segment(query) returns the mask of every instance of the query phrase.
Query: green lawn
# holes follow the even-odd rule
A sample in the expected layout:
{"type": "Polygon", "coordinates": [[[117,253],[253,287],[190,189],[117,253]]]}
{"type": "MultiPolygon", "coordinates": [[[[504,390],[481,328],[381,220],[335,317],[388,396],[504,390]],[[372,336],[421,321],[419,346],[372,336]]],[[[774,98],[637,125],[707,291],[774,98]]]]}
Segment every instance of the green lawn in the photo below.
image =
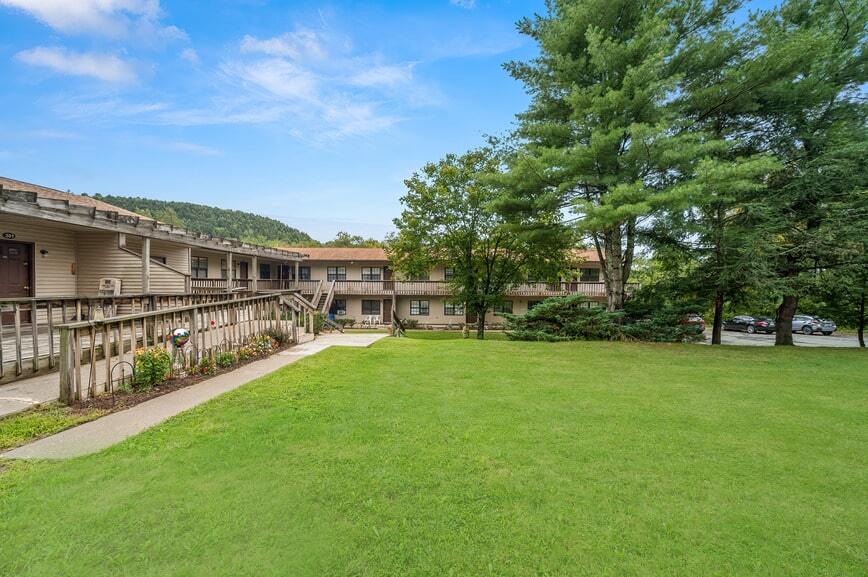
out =
{"type": "Polygon", "coordinates": [[[868,568],[868,356],[862,351],[585,343],[518,343],[505,341],[386,339],[370,349],[330,349],[226,395],[98,455],[61,463],[17,464],[0,477],[0,575],[89,576],[116,575],[181,576],[529,576],[533,575],[644,576],[865,576],[868,568]]]}
{"type": "Polygon", "coordinates": [[[9,449],[55,433],[102,416],[105,412],[96,409],[77,411],[69,407],[53,404],[48,404],[43,406],[0,419],[0,451],[9,449]]]}

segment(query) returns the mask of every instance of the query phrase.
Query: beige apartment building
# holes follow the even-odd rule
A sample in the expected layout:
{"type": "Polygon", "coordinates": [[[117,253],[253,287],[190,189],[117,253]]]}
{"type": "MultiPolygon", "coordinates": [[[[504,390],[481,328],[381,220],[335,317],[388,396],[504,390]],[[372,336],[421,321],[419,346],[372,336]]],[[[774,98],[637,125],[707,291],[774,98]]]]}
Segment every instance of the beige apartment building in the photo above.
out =
{"type": "MultiPolygon", "coordinates": [[[[151,313],[176,307],[208,305],[271,294],[283,306],[290,301],[306,320],[318,311],[333,319],[354,319],[358,325],[389,326],[395,315],[424,327],[454,327],[475,321],[452,295],[449,267],[436,267],[424,278],[405,279],[394,273],[382,248],[272,248],[185,230],[91,198],[0,176],[0,382],[57,366],[60,345],[58,327],[69,323],[151,313]]],[[[582,251],[575,274],[554,283],[528,282],[512,288],[502,306],[485,318],[487,325],[501,325],[505,313],[521,314],[548,297],[579,293],[597,303],[606,300],[598,261],[594,252],[582,251]]]]}
{"type": "MultiPolygon", "coordinates": [[[[393,311],[403,320],[416,321],[419,325],[436,327],[455,326],[475,321],[453,297],[450,285],[450,268],[442,266],[435,267],[425,278],[403,279],[391,270],[386,252],[380,248],[287,248],[294,252],[305,252],[308,256],[299,266],[299,287],[304,295],[315,300],[332,319],[353,319],[358,323],[385,325],[391,324],[393,311]]],[[[599,260],[594,251],[579,251],[576,255],[579,264],[574,275],[555,283],[539,282],[524,283],[510,290],[502,306],[487,315],[486,323],[490,325],[503,324],[503,313],[522,314],[537,303],[549,297],[576,294],[586,295],[592,303],[605,303],[605,288],[600,276],[599,260]]]]}
{"type": "Polygon", "coordinates": [[[306,255],[198,233],[163,223],[92,198],[0,176],[0,358],[0,382],[57,367],[60,348],[58,326],[77,321],[89,321],[193,305],[217,303],[265,294],[296,294],[293,279],[306,255]]]}

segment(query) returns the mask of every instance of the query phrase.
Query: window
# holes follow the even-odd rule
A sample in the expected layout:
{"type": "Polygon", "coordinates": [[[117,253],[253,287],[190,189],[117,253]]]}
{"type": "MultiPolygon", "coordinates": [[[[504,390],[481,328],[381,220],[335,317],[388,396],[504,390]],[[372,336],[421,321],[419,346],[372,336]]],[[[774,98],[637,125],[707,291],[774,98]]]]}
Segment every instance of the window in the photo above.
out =
{"type": "Polygon", "coordinates": [[[228,272],[227,263],[226,259],[221,259],[221,264],[220,262],[221,270],[221,278],[223,279],[227,279],[228,277],[228,272]]]}
{"type": "Polygon", "coordinates": [[[346,280],[346,267],[327,267],[327,281],[342,281],[346,280]]]}
{"type": "Polygon", "coordinates": [[[513,314],[513,301],[508,300],[500,303],[494,306],[494,315],[513,314]]]}
{"type": "Polygon", "coordinates": [[[208,257],[201,257],[193,256],[191,260],[191,274],[192,278],[208,278],[208,257]]]}
{"type": "Polygon", "coordinates": [[[596,268],[581,268],[580,271],[580,282],[600,282],[600,269],[596,268]]]}
{"type": "Polygon", "coordinates": [[[532,308],[533,308],[541,303],[543,301],[534,300],[530,300],[532,301],[528,301],[528,305],[527,306],[529,312],[532,308]]]}
{"type": "Polygon", "coordinates": [[[429,315],[430,309],[430,304],[428,300],[410,300],[410,314],[416,316],[425,316],[429,315]]]}
{"type": "Polygon", "coordinates": [[[454,277],[454,268],[452,267],[445,267],[444,270],[444,280],[447,281],[451,281],[454,277]]]}
{"type": "Polygon", "coordinates": [[[409,280],[414,281],[428,281],[430,278],[430,274],[426,272],[421,274],[411,275],[409,280]]]}
{"type": "Polygon", "coordinates": [[[311,268],[308,266],[299,266],[299,280],[311,280],[311,268]]]}
{"type": "Polygon", "coordinates": [[[451,301],[446,301],[444,304],[444,315],[464,315],[464,303],[451,301]]]}
{"type": "Polygon", "coordinates": [[[259,266],[259,278],[262,279],[267,279],[265,280],[271,279],[271,264],[261,263],[259,266]]]}
{"type": "Polygon", "coordinates": [[[363,281],[377,281],[381,280],[381,269],[378,267],[362,267],[362,271],[361,273],[363,281]]]}
{"type": "Polygon", "coordinates": [[[370,300],[362,299],[362,315],[380,315],[380,310],[381,302],[378,300],[370,300]]]}
{"type": "MultiPolygon", "coordinates": [[[[346,299],[334,299],[330,308],[329,313],[340,316],[348,314],[347,313],[346,299]]],[[[376,302],[375,300],[371,302],[376,302]]]]}

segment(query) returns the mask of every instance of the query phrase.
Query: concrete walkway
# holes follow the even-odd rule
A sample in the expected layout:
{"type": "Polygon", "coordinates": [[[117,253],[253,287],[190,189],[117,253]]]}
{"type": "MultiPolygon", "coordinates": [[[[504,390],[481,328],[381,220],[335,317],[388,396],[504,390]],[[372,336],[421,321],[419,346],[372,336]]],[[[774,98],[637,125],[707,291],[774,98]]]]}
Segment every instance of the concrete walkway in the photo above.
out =
{"type": "Polygon", "coordinates": [[[5,385],[0,385],[0,418],[26,410],[36,405],[57,401],[59,394],[59,377],[57,371],[22,379],[5,385]]]}
{"type": "Polygon", "coordinates": [[[64,459],[92,453],[104,449],[182,412],[303,358],[317,353],[331,346],[367,347],[387,335],[383,333],[369,334],[327,334],[279,353],[194,385],[155,398],[125,410],[117,412],[4,453],[0,457],[16,459],[64,459]]]}

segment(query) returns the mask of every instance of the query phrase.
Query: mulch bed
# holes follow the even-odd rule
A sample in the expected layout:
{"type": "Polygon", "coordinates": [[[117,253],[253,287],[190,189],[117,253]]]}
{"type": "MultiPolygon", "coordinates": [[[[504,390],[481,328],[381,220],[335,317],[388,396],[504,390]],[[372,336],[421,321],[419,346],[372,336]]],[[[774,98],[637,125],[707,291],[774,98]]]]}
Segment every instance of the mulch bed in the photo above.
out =
{"type": "Polygon", "coordinates": [[[293,345],[285,345],[276,349],[269,355],[257,357],[238,362],[230,367],[224,368],[217,367],[216,372],[206,375],[198,374],[175,378],[146,390],[134,390],[126,392],[116,392],[112,394],[104,394],[92,399],[72,403],[70,407],[73,413],[88,413],[95,409],[110,413],[126,409],[146,401],[201,382],[236,369],[249,363],[257,361],[290,348],[293,345]]]}

